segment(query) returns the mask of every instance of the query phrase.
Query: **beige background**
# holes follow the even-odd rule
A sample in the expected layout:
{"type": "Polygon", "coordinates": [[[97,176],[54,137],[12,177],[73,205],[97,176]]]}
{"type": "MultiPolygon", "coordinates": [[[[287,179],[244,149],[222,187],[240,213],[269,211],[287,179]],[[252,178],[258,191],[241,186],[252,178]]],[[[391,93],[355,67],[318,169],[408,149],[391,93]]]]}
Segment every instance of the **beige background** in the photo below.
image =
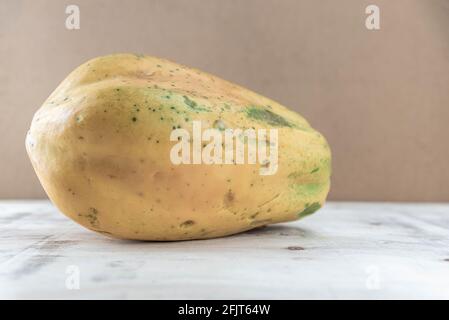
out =
{"type": "Polygon", "coordinates": [[[330,199],[346,200],[449,201],[449,195],[449,20],[449,0],[370,0],[309,1],[288,0],[239,0],[99,1],[0,0],[0,198],[24,198],[45,196],[26,156],[24,138],[33,114],[60,81],[74,68],[89,58],[113,52],[137,52],[159,56],[202,69],[255,90],[298,111],[328,138],[333,151],[333,183],[330,199]],[[365,27],[365,7],[373,2],[381,7],[381,31],[368,31],[365,27]],[[79,4],[81,11],[81,29],[75,32],[65,29],[65,7],[69,4],[79,4]]]}

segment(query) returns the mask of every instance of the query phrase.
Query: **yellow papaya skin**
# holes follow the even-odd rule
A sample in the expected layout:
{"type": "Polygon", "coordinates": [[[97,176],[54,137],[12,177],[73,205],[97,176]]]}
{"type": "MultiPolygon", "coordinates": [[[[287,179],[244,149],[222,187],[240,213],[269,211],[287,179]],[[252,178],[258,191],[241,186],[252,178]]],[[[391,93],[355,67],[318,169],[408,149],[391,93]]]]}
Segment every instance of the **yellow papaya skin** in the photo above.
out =
{"type": "Polygon", "coordinates": [[[311,127],[303,117],[276,102],[242,87],[201,71],[155,57],[131,54],[115,54],[92,59],[76,68],[54,91],[34,116],[26,140],[26,148],[39,180],[52,202],[67,216],[86,228],[115,238],[162,241],[200,239],[225,236],[270,224],[295,220],[314,212],[323,205],[330,187],[331,153],[325,138],[311,127]],[[213,128],[218,122],[228,128],[278,129],[278,171],[272,175],[260,175],[260,164],[219,165],[215,164],[173,164],[170,158],[170,151],[175,143],[169,139],[173,128],[184,128],[191,133],[193,121],[200,121],[204,128],[213,128]]]}

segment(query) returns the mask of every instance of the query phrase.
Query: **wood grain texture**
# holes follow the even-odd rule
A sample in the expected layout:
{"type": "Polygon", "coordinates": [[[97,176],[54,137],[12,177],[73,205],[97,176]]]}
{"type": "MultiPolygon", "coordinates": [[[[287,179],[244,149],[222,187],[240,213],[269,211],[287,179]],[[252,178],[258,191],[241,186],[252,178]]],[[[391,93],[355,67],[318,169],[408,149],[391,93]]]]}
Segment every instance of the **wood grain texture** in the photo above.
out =
{"type": "Polygon", "coordinates": [[[449,204],[408,204],[331,202],[313,216],[293,223],[276,225],[230,237],[210,240],[178,242],[135,242],[110,239],[86,230],[64,217],[47,201],[0,201],[0,298],[83,299],[97,298],[104,299],[220,299],[235,298],[280,299],[407,298],[449,298],[449,204]],[[80,270],[80,289],[66,289],[66,279],[72,275],[70,265],[80,270]]]}

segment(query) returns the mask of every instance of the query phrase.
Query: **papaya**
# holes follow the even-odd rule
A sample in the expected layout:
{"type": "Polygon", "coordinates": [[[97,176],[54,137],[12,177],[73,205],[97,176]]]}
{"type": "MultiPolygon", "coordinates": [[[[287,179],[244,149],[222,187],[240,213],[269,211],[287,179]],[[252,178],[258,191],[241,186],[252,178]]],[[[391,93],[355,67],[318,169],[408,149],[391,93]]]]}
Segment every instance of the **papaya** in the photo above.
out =
{"type": "Polygon", "coordinates": [[[202,71],[156,57],[132,54],[115,54],[95,58],[81,65],[68,75],[35,113],[25,142],[28,155],[39,179],[49,198],[62,213],[86,228],[111,237],[126,239],[164,241],[215,238],[233,234],[271,224],[296,220],[313,213],[323,206],[330,187],[331,165],[331,152],[326,139],[299,114],[266,97],[202,71]]]}

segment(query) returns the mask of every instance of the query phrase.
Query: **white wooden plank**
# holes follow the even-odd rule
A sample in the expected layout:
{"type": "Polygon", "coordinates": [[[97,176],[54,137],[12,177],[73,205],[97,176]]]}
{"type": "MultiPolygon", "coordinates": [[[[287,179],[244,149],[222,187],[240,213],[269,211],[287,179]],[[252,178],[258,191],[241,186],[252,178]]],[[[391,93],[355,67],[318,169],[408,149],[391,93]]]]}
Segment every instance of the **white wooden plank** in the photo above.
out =
{"type": "Polygon", "coordinates": [[[293,223],[276,225],[221,239],[165,243],[121,241],[107,238],[84,229],[63,216],[47,201],[0,201],[0,298],[88,299],[93,298],[182,299],[323,299],[366,298],[370,299],[421,298],[449,299],[449,204],[409,204],[336,202],[328,204],[313,216],[293,223]],[[79,270],[80,289],[67,289],[66,281],[74,276],[73,270],[79,270]]]}

